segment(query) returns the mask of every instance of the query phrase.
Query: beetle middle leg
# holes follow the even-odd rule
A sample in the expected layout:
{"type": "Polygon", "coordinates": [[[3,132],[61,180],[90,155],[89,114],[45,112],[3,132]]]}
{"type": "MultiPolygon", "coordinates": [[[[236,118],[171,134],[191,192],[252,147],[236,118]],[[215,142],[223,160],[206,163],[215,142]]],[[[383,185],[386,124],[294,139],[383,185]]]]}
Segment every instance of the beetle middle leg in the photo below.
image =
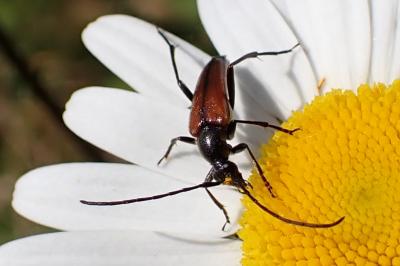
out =
{"type": "Polygon", "coordinates": [[[171,42],[165,34],[160,28],[156,28],[158,32],[167,44],[169,47],[171,59],[174,71],[175,77],[177,81],[177,83],[181,90],[190,101],[192,101],[193,97],[193,93],[192,93],[184,82],[180,79],[179,74],[177,68],[175,57],[175,50],[176,46],[172,43],[171,42]]]}
{"type": "Polygon", "coordinates": [[[179,141],[191,144],[196,144],[196,139],[191,137],[184,136],[181,136],[171,139],[170,145],[169,145],[167,150],[165,154],[163,156],[158,162],[157,165],[159,165],[162,161],[168,157],[171,151],[173,146],[175,145],[177,141],[179,141]]]}
{"type": "Polygon", "coordinates": [[[254,125],[262,127],[269,127],[280,131],[288,134],[293,135],[293,133],[299,130],[300,130],[300,128],[296,128],[292,130],[286,129],[279,126],[274,125],[267,123],[269,122],[259,121],[240,120],[234,120],[230,123],[232,123],[232,127],[235,127],[237,123],[248,124],[254,125]]]}
{"type": "Polygon", "coordinates": [[[265,185],[269,191],[272,197],[276,197],[273,192],[271,184],[267,181],[266,177],[265,177],[262,169],[251,150],[248,145],[249,144],[244,143],[240,143],[232,148],[231,151],[232,154],[238,153],[244,151],[242,150],[247,150],[250,155],[252,159],[252,160],[256,166],[257,170],[263,181],[265,185]]]}

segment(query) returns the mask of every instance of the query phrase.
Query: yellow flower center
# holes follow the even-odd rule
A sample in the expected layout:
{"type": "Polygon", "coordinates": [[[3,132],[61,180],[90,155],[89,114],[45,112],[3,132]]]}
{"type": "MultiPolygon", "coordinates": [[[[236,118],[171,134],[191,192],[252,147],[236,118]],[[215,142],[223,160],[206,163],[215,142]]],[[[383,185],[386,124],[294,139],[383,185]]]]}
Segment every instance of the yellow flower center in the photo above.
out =
{"type": "Polygon", "coordinates": [[[287,224],[270,216],[253,203],[248,197],[244,196],[243,201],[246,210],[241,219],[242,230],[238,233],[243,242],[242,265],[400,265],[400,81],[395,81],[389,87],[379,83],[371,88],[367,85],[359,86],[357,95],[351,91],[335,90],[323,96],[318,97],[302,111],[297,112],[282,126],[289,129],[300,128],[293,136],[278,131],[268,144],[263,147],[260,161],[266,177],[270,182],[277,197],[273,199],[261,179],[255,172],[249,180],[253,187],[250,191],[261,203],[283,216],[290,219],[315,223],[330,223],[345,215],[344,221],[338,225],[330,228],[315,229],[287,224]]]}

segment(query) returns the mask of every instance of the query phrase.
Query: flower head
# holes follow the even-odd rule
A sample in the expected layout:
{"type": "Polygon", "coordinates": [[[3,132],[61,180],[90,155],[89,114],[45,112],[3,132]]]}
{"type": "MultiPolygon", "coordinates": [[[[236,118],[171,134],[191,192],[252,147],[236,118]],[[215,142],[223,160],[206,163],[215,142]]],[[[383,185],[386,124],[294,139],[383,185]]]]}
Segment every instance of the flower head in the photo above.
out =
{"type": "Polygon", "coordinates": [[[301,112],[297,112],[283,125],[302,128],[295,136],[277,133],[263,149],[262,164],[277,194],[277,198],[271,198],[257,175],[252,176],[249,180],[254,186],[254,194],[277,211],[289,217],[323,223],[346,214],[346,218],[340,225],[325,229],[305,228],[282,224],[259,210],[252,202],[245,198],[244,203],[247,209],[241,221],[243,227],[240,233],[243,243],[244,254],[243,265],[251,265],[261,260],[268,264],[282,265],[298,262],[313,262],[323,265],[331,265],[377,263],[381,265],[392,265],[399,260],[396,250],[400,250],[400,246],[398,242],[400,226],[397,207],[400,199],[396,188],[400,178],[399,151],[396,147],[400,136],[400,114],[397,110],[400,99],[400,84],[397,80],[389,88],[382,84],[377,84],[371,88],[367,85],[360,86],[357,92],[338,90],[332,91],[323,96],[319,96],[301,112]]]}
{"type": "MultiPolygon", "coordinates": [[[[253,187],[252,193],[264,204],[285,217],[310,222],[327,223],[346,215],[343,224],[327,229],[311,229],[285,224],[269,216],[245,197],[243,201],[246,210],[240,221],[242,228],[238,234],[243,240],[243,264],[325,264],[398,263],[397,237],[390,235],[397,227],[396,188],[397,120],[398,82],[387,89],[382,85],[372,88],[365,86],[356,91],[360,84],[378,82],[390,84],[400,73],[398,35],[398,2],[358,1],[326,1],[322,2],[290,1],[198,0],[199,11],[205,27],[217,49],[231,61],[251,51],[280,51],[301,43],[301,48],[290,54],[246,61],[235,69],[237,99],[235,110],[237,118],[273,122],[289,120],[282,126],[302,128],[292,136],[277,133],[263,149],[260,162],[278,198],[270,198],[260,178],[254,175],[249,180],[253,187]],[[333,88],[348,89],[357,93],[340,90],[330,92],[333,88]],[[323,86],[318,86],[319,80],[325,80],[323,86]]],[[[226,206],[232,222],[228,232],[220,231],[225,219],[203,191],[196,191],[163,200],[109,208],[84,207],[78,200],[116,200],[157,194],[202,181],[210,167],[190,145],[179,145],[178,158],[169,158],[168,163],[157,168],[157,163],[172,137],[187,135],[188,103],[177,86],[167,47],[154,26],[132,17],[116,15],[103,17],[88,26],[82,37],[90,52],[139,93],[99,87],[84,88],[74,93],[67,105],[64,119],[68,127],[82,138],[136,165],[83,163],[59,165],[41,168],[28,173],[17,182],[13,205],[18,212],[33,221],[67,231],[88,231],[84,233],[70,232],[47,235],[14,242],[0,248],[0,259],[10,264],[23,260],[33,261],[43,266],[43,253],[50,256],[52,265],[67,260],[74,264],[98,261],[123,264],[157,264],[239,265],[241,255],[240,242],[219,239],[236,231],[242,208],[239,192],[223,187],[213,189],[214,195],[226,206]],[[62,243],[78,249],[68,249],[54,243],[62,243]],[[162,235],[152,232],[163,231],[169,233],[162,235]],[[34,244],[40,249],[28,249],[34,244]]],[[[171,34],[166,34],[177,46],[176,59],[181,78],[190,88],[194,88],[199,73],[210,57],[171,34]]],[[[269,139],[265,130],[247,126],[238,128],[235,141],[248,143],[254,151],[269,139]]],[[[248,157],[234,157],[244,176],[249,162],[248,157]]]]}

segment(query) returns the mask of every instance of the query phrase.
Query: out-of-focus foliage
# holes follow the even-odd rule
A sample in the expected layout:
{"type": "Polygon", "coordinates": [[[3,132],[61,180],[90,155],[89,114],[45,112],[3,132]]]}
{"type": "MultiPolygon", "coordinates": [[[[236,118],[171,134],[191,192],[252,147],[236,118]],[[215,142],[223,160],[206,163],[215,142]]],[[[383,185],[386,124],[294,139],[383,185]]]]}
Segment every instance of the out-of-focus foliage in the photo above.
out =
{"type": "MultiPolygon", "coordinates": [[[[62,107],[73,91],[85,86],[98,85],[125,88],[129,88],[91,56],[81,43],[80,34],[85,25],[102,15],[120,13],[133,15],[159,25],[212,53],[212,49],[199,21],[194,0],[118,0],[114,1],[104,0],[82,0],[78,1],[62,0],[38,0],[32,1],[15,0],[11,1],[0,1],[0,27],[13,41],[15,47],[27,61],[30,67],[36,71],[42,84],[48,90],[53,100],[62,107]]],[[[14,213],[11,207],[12,191],[16,179],[24,173],[39,166],[72,161],[91,161],[92,157],[83,153],[81,147],[57,123],[41,100],[34,96],[29,85],[12,66],[0,50],[0,244],[19,237],[51,230],[31,223],[14,213]]],[[[113,160],[115,159],[104,154],[104,158],[113,160]]]]}

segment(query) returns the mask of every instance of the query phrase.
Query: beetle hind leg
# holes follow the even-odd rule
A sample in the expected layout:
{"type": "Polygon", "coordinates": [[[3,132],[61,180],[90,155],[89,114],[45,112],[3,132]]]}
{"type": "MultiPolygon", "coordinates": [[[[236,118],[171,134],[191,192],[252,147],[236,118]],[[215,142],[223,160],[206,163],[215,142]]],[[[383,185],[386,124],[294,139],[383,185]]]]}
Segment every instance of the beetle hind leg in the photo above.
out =
{"type": "Polygon", "coordinates": [[[300,46],[300,43],[298,43],[291,48],[286,50],[276,51],[258,52],[251,52],[244,55],[239,58],[231,63],[230,66],[231,67],[232,67],[247,59],[254,58],[256,58],[260,56],[266,56],[270,55],[275,56],[292,52],[296,47],[300,46]]]}
{"type": "Polygon", "coordinates": [[[175,56],[175,50],[176,46],[170,41],[163,31],[159,28],[157,28],[157,30],[158,32],[167,44],[169,47],[171,59],[174,71],[175,77],[177,81],[177,83],[181,90],[190,101],[192,101],[193,97],[193,93],[192,93],[184,82],[180,79],[176,63],[175,56]]]}

